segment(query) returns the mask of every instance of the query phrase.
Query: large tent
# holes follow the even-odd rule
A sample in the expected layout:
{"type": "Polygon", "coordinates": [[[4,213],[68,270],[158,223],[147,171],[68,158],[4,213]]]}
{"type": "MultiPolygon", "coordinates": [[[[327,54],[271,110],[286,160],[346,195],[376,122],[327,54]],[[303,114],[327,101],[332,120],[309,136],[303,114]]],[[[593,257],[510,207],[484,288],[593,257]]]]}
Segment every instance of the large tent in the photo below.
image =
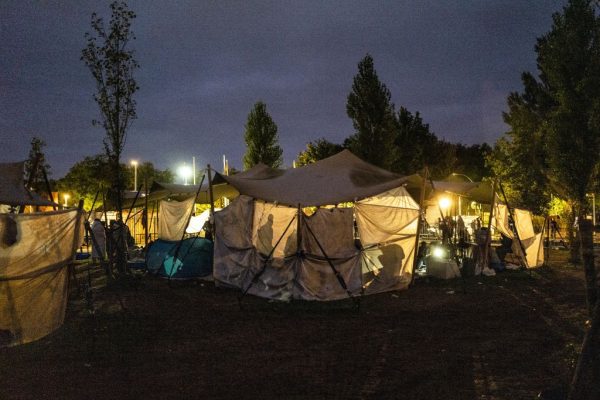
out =
{"type": "Polygon", "coordinates": [[[216,176],[237,189],[241,195],[223,210],[215,214],[215,234],[214,277],[218,283],[239,288],[245,292],[268,298],[283,299],[332,300],[385,291],[406,288],[412,277],[419,208],[404,186],[410,179],[368,164],[346,150],[332,157],[297,169],[277,170],[260,165],[234,176],[216,176]]]}
{"type": "MultiPolygon", "coordinates": [[[[81,242],[83,231],[82,211],[77,210],[65,210],[40,213],[18,214],[0,213],[0,346],[21,344],[36,340],[50,333],[62,325],[66,311],[68,280],[68,265],[74,258],[75,253],[81,242]]],[[[12,206],[39,205],[54,204],[38,197],[25,189],[23,182],[23,163],[0,164],[0,203],[12,206]]]]}

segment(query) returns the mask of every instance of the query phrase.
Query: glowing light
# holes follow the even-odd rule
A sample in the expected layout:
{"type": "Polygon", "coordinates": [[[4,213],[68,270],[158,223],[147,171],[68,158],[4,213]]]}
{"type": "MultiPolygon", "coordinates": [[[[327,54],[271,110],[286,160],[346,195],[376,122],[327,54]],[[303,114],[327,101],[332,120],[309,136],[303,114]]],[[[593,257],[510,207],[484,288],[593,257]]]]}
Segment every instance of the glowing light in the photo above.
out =
{"type": "Polygon", "coordinates": [[[439,206],[444,210],[448,209],[449,208],[451,204],[451,200],[447,197],[443,197],[439,199],[439,206]]]}
{"type": "Polygon", "coordinates": [[[63,196],[64,200],[64,207],[67,207],[68,205],[68,201],[70,197],[70,195],[65,193],[63,196]]]}
{"type": "Polygon", "coordinates": [[[433,257],[440,259],[445,259],[446,257],[446,249],[442,247],[438,246],[434,246],[436,247],[433,247],[432,252],[433,257]]]}
{"type": "Polygon", "coordinates": [[[133,167],[134,167],[134,191],[138,190],[137,189],[137,170],[138,162],[137,160],[133,160],[130,162],[133,167]]]}
{"type": "Polygon", "coordinates": [[[192,169],[188,166],[184,164],[178,169],[178,174],[183,180],[186,185],[188,184],[188,180],[192,175],[192,169]]]}

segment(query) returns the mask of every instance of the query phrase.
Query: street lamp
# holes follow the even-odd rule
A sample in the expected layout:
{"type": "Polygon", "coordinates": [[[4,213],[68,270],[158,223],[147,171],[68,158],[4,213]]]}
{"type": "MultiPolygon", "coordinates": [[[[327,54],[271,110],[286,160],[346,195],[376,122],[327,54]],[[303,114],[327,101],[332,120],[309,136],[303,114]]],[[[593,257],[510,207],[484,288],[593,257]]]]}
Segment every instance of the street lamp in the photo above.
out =
{"type": "Polygon", "coordinates": [[[63,195],[64,199],[64,207],[67,207],[68,205],[68,200],[70,197],[70,195],[66,193],[63,195]]]}
{"type": "Polygon", "coordinates": [[[441,197],[438,202],[440,207],[442,210],[443,211],[447,210],[450,206],[451,204],[451,200],[447,197],[441,197]]]}
{"type": "Polygon", "coordinates": [[[453,173],[450,175],[455,176],[460,176],[466,178],[469,182],[473,183],[474,182],[471,178],[464,174],[458,173],[453,173]]]}
{"type": "Polygon", "coordinates": [[[188,183],[188,179],[192,176],[192,171],[190,167],[185,164],[178,168],[178,174],[183,180],[185,185],[189,184],[188,183]]]}
{"type": "Polygon", "coordinates": [[[134,191],[137,191],[137,170],[138,162],[137,160],[133,160],[132,159],[131,164],[134,168],[134,191]]]}

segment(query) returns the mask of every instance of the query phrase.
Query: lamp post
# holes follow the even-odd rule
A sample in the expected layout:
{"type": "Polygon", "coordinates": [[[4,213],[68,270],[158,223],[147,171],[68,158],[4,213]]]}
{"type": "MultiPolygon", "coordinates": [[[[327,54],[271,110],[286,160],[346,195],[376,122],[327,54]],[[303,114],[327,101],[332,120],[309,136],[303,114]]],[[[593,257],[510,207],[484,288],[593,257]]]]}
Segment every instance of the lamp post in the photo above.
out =
{"type": "Polygon", "coordinates": [[[133,160],[132,159],[131,164],[134,168],[134,191],[137,191],[137,170],[138,162],[137,160],[133,160]]]}
{"type": "MultiPolygon", "coordinates": [[[[474,181],[468,176],[464,174],[458,173],[453,173],[450,175],[455,176],[460,176],[466,178],[469,182],[473,183],[474,181]]],[[[462,199],[460,195],[458,195],[458,210],[459,210],[458,214],[461,215],[462,213],[462,199]]]]}
{"type": "Polygon", "coordinates": [[[469,182],[473,183],[474,181],[468,176],[464,174],[458,173],[453,173],[450,175],[455,176],[460,176],[466,178],[469,182]]]}

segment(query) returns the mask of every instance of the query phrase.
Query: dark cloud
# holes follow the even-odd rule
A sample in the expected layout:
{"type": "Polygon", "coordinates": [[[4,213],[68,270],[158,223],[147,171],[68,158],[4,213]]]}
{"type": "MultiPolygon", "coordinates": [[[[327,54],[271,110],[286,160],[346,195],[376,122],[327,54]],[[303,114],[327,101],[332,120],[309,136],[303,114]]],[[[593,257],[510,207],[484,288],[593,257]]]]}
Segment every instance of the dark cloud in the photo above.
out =
{"type": "MultiPolygon", "coordinates": [[[[278,126],[287,165],[309,141],[322,137],[339,142],[352,133],[352,125],[345,112],[345,104],[359,60],[368,52],[373,56],[379,76],[391,91],[394,103],[419,112],[435,133],[448,141],[468,143],[494,142],[506,129],[501,116],[508,92],[520,89],[521,71],[535,71],[534,41],[551,28],[551,16],[563,3],[543,0],[401,1],[253,1],[241,2],[157,1],[139,0],[128,3],[138,16],[133,25],[137,40],[132,44],[141,66],[137,76],[140,87],[137,97],[139,117],[131,128],[124,157],[148,160],[161,168],[173,168],[194,156],[200,164],[220,165],[224,153],[233,166],[240,167],[244,151],[243,132],[247,115],[255,101],[263,100],[278,126]]],[[[0,5],[0,126],[3,141],[0,162],[26,158],[31,136],[41,136],[48,142],[47,155],[57,177],[62,176],[75,161],[102,151],[103,132],[90,126],[98,111],[92,99],[94,83],[79,57],[93,10],[108,16],[108,1],[30,1],[4,0],[0,5]]]]}

